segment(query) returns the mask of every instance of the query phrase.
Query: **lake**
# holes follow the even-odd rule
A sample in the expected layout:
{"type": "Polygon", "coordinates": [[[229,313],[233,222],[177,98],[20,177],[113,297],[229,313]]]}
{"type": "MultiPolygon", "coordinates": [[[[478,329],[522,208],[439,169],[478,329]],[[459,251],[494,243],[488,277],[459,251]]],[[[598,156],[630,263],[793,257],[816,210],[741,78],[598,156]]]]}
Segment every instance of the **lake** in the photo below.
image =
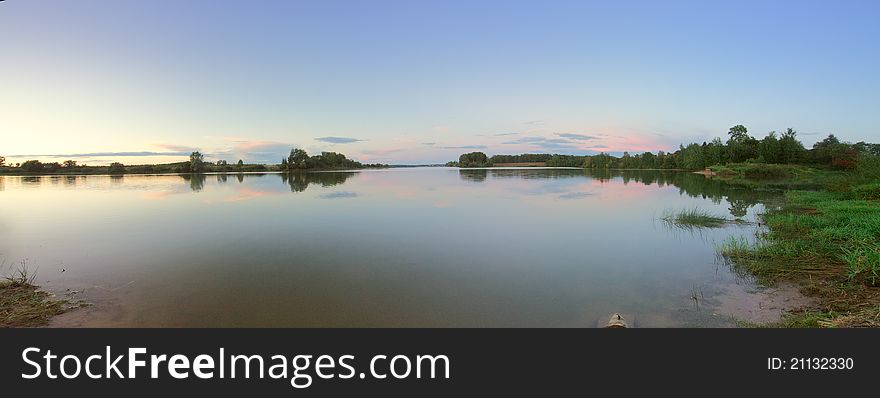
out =
{"type": "Polygon", "coordinates": [[[666,171],[593,172],[577,169],[460,169],[435,167],[293,174],[163,175],[0,177],[0,262],[8,273],[24,260],[37,274],[35,283],[56,294],[84,300],[92,305],[55,318],[53,326],[247,327],[594,327],[613,312],[632,314],[638,327],[733,326],[731,310],[762,290],[715,259],[714,245],[729,236],[753,236],[755,225],[731,225],[716,229],[686,230],[671,228],[659,220],[665,211],[699,208],[730,218],[751,220],[781,193],[739,189],[694,173],[666,171]]]}

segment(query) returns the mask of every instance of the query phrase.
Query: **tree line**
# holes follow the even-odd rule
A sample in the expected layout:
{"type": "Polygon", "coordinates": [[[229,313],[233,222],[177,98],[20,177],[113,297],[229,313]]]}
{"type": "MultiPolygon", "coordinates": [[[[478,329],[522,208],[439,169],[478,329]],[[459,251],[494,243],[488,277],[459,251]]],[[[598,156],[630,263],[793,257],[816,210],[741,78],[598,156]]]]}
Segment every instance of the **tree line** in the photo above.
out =
{"type": "Polygon", "coordinates": [[[30,160],[20,163],[7,165],[5,157],[0,156],[0,173],[49,174],[138,174],[171,173],[184,174],[275,171],[289,172],[299,170],[319,170],[358,169],[368,167],[388,167],[382,164],[365,164],[349,159],[345,155],[334,152],[323,152],[319,155],[309,156],[303,149],[293,148],[289,157],[283,159],[280,165],[246,164],[241,158],[235,163],[231,164],[224,160],[218,160],[214,162],[206,161],[204,155],[198,151],[192,152],[188,161],[162,164],[125,165],[119,162],[114,162],[106,166],[89,166],[85,164],[80,164],[74,160],[67,160],[61,163],[57,162],[42,162],[38,160],[30,160]]]}
{"type": "Polygon", "coordinates": [[[347,158],[344,154],[333,152],[323,152],[319,155],[309,156],[305,150],[298,148],[293,148],[287,158],[283,158],[278,166],[279,171],[314,170],[329,170],[370,168],[387,167],[387,165],[379,164],[363,164],[357,161],[347,158]]]}
{"type": "Polygon", "coordinates": [[[582,167],[590,169],[677,169],[698,170],[712,166],[739,163],[789,164],[821,165],[844,170],[855,169],[861,156],[880,156],[880,145],[863,142],[852,143],[842,142],[832,134],[807,149],[797,137],[797,132],[790,128],[780,133],[772,131],[760,139],[751,136],[745,126],[737,125],[730,128],[726,142],[717,137],[710,142],[683,144],[674,152],[648,152],[633,154],[625,152],[619,157],[604,152],[594,155],[579,156],[575,155],[542,154],[500,155],[488,157],[483,152],[473,152],[461,155],[458,162],[448,162],[447,166],[470,167],[490,167],[499,163],[543,162],[550,167],[582,167]]]}

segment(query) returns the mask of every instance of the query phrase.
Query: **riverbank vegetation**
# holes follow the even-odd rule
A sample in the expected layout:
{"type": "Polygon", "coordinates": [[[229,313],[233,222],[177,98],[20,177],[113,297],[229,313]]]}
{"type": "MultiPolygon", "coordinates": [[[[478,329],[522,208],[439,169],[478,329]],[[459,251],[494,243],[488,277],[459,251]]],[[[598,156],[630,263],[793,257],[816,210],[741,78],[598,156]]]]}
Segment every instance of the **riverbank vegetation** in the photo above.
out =
{"type": "Polygon", "coordinates": [[[125,165],[116,161],[106,166],[91,166],[72,160],[67,160],[62,163],[55,162],[45,163],[38,160],[31,160],[11,165],[5,164],[5,158],[0,157],[0,175],[69,175],[130,174],[170,174],[235,173],[276,171],[287,172],[317,170],[329,170],[352,169],[388,167],[382,164],[365,164],[349,159],[345,155],[334,152],[323,152],[318,155],[310,156],[303,150],[294,148],[288,158],[284,158],[279,165],[274,165],[247,163],[240,159],[235,163],[229,163],[225,160],[206,161],[204,155],[197,151],[192,153],[188,161],[160,164],[125,165]]]}
{"type": "Polygon", "coordinates": [[[0,280],[0,328],[17,327],[34,327],[45,326],[51,318],[65,312],[67,308],[67,302],[53,297],[48,293],[38,289],[34,284],[34,274],[28,272],[24,264],[12,275],[0,280]]]}
{"type": "Polygon", "coordinates": [[[732,238],[718,246],[718,254],[733,267],[755,276],[763,283],[772,284],[781,280],[795,281],[801,284],[805,294],[819,298],[819,308],[788,317],[781,326],[880,327],[880,158],[872,154],[862,153],[849,172],[841,174],[817,174],[825,189],[817,191],[790,191],[785,193],[785,200],[781,206],[769,210],[762,218],[767,227],[758,231],[753,242],[744,238],[732,238]]]}
{"type": "Polygon", "coordinates": [[[734,267],[747,271],[765,283],[771,284],[781,280],[792,280],[801,283],[806,294],[820,298],[819,309],[802,314],[803,318],[814,320],[812,326],[880,326],[880,201],[860,199],[857,193],[792,191],[786,194],[786,205],[763,215],[768,228],[760,231],[754,244],[743,238],[729,240],[720,245],[719,252],[734,267]]]}

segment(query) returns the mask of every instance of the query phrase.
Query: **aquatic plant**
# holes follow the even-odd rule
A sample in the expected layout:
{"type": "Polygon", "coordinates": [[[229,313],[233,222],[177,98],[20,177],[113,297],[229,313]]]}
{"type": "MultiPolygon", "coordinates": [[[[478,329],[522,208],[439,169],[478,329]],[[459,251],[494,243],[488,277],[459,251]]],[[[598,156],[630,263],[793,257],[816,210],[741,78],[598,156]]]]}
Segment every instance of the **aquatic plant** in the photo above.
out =
{"type": "Polygon", "coordinates": [[[716,228],[724,226],[727,222],[732,222],[727,219],[698,208],[692,208],[674,212],[669,210],[665,211],[663,215],[660,219],[668,226],[686,229],[709,228],[716,228]]]}

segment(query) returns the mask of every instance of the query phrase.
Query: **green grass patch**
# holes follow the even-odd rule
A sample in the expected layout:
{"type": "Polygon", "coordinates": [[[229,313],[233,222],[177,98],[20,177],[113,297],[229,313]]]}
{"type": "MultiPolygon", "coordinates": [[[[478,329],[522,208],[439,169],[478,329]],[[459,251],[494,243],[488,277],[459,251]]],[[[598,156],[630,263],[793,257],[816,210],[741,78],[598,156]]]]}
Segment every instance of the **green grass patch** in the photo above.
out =
{"type": "Polygon", "coordinates": [[[792,189],[810,189],[815,190],[843,184],[851,180],[851,173],[819,167],[813,167],[801,165],[754,163],[735,163],[721,166],[713,166],[709,168],[716,174],[716,178],[720,178],[734,185],[751,188],[792,189]]]}
{"type": "Polygon", "coordinates": [[[870,200],[880,200],[880,182],[875,182],[856,186],[851,189],[851,197],[855,199],[870,200]]]}
{"type": "Polygon", "coordinates": [[[676,212],[666,211],[660,219],[670,226],[687,229],[702,228],[716,228],[724,226],[727,222],[732,222],[727,219],[698,208],[693,208],[676,212]]]}
{"type": "Polygon", "coordinates": [[[53,298],[49,293],[39,290],[37,286],[33,285],[34,274],[29,272],[24,264],[12,275],[0,281],[0,328],[17,327],[34,327],[45,326],[51,318],[66,311],[67,301],[53,298]]]}
{"type": "MultiPolygon", "coordinates": [[[[742,238],[732,238],[718,245],[717,253],[736,269],[755,275],[761,282],[770,284],[782,279],[800,281],[806,293],[820,298],[822,313],[827,325],[838,326],[880,326],[880,310],[880,278],[880,201],[860,199],[852,192],[816,192],[794,191],[786,193],[786,204],[780,209],[771,211],[763,216],[767,229],[760,231],[754,243],[742,238]]],[[[821,325],[806,318],[791,322],[791,325],[821,325]]]]}

